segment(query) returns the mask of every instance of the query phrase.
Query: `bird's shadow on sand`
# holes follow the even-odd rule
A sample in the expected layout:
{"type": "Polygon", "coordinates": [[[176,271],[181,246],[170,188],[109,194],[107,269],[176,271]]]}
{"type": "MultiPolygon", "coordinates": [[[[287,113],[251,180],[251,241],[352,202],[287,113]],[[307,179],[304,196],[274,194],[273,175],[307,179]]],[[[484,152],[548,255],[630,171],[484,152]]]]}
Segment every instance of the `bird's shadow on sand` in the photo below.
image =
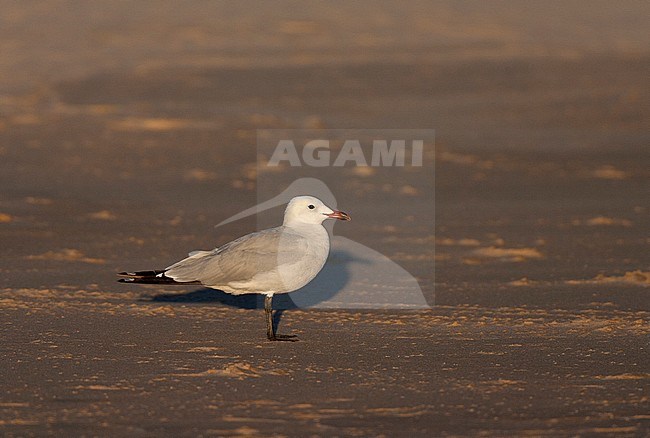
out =
{"type": "MultiPolygon", "coordinates": [[[[304,289],[306,294],[311,288],[324,292],[319,294],[316,300],[310,300],[310,307],[320,302],[329,300],[341,291],[350,280],[349,263],[354,262],[364,262],[357,257],[353,257],[348,251],[335,250],[330,253],[328,261],[322,271],[306,286],[294,293],[300,293],[304,289]]],[[[166,293],[154,295],[146,299],[147,301],[171,303],[215,303],[240,309],[264,309],[264,296],[259,294],[232,295],[220,290],[208,288],[202,288],[185,293],[166,293]]],[[[276,331],[284,311],[301,308],[294,303],[289,294],[278,294],[273,297],[273,307],[276,311],[273,318],[276,331]]]]}

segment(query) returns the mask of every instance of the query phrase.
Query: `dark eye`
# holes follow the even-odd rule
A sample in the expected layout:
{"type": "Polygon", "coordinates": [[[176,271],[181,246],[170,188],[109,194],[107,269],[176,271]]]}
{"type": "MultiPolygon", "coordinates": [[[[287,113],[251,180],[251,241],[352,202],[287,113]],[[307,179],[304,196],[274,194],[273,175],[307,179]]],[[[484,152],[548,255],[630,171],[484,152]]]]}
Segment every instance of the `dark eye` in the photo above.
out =
{"type": "Polygon", "coordinates": [[[309,209],[314,209],[315,207],[315,206],[311,204],[309,205],[308,206],[309,209]]]}

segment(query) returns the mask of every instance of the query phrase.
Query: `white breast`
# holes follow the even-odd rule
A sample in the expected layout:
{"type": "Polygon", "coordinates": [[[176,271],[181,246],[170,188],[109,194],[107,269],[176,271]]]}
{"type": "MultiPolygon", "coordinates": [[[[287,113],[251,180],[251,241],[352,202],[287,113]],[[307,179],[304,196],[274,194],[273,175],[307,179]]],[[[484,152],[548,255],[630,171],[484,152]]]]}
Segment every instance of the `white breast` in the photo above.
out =
{"type": "MultiPolygon", "coordinates": [[[[311,225],[303,227],[294,230],[304,238],[300,241],[305,245],[301,252],[304,255],[296,261],[295,254],[288,254],[286,258],[292,261],[288,263],[283,263],[282,256],[288,253],[282,249],[282,239],[280,245],[278,269],[277,273],[285,289],[277,293],[286,293],[299,289],[308,283],[321,271],[328,257],[330,244],[329,240],[329,236],[325,228],[320,225],[311,225]]],[[[292,245],[291,251],[295,251],[295,245],[292,245]]]]}

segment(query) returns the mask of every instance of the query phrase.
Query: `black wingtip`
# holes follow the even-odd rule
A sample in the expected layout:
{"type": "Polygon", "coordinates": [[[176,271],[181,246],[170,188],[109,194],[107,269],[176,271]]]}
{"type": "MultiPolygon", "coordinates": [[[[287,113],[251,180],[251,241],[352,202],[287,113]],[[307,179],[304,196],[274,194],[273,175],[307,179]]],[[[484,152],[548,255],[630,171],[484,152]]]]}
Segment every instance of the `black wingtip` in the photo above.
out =
{"type": "Polygon", "coordinates": [[[200,281],[178,282],[171,278],[164,275],[166,271],[164,270],[148,270],[150,271],[122,272],[118,273],[117,275],[125,278],[119,278],[118,282],[122,283],[137,284],[156,284],[179,285],[194,285],[201,284],[200,281]]]}
{"type": "Polygon", "coordinates": [[[127,277],[141,278],[152,277],[159,277],[164,276],[165,270],[148,270],[144,271],[138,271],[130,272],[124,271],[117,274],[118,276],[127,277]]]}

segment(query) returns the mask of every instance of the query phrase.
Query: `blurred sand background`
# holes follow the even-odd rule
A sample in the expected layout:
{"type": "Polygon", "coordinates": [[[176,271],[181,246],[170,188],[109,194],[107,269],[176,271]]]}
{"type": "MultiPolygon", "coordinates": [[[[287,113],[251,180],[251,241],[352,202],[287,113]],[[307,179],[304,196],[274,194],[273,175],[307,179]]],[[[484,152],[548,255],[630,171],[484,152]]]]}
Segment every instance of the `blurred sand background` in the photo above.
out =
{"type": "Polygon", "coordinates": [[[648,344],[650,245],[650,117],[648,4],[641,2],[322,2],[157,2],[0,1],[0,297],[1,320],[0,430],[4,436],[59,436],[388,435],[593,435],[642,436],[650,431],[648,344]],[[337,226],[336,232],[388,255],[417,277],[433,310],[424,312],[299,310],[285,303],[279,331],[299,334],[301,343],[267,343],[257,299],[234,300],[215,291],[119,285],[113,276],[118,270],[164,267],[192,249],[215,247],[255,228],[254,218],[214,230],[216,223],[256,203],[256,130],[272,128],[435,128],[435,225],[409,228],[405,213],[431,200],[434,187],[429,169],[392,176],[350,171],[331,185],[341,209],[351,205],[354,221],[337,226]]]}

